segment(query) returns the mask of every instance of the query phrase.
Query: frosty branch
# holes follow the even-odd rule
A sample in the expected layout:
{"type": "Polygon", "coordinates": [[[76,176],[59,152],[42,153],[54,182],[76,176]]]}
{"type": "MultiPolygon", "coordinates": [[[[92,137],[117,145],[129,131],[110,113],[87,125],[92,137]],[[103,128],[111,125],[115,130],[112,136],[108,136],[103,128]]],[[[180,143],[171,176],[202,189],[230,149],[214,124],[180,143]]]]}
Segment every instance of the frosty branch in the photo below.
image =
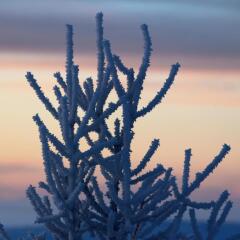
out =
{"type": "MultiPolygon", "coordinates": [[[[39,188],[45,189],[46,195],[41,196],[31,184],[27,190],[27,196],[31,202],[37,215],[36,223],[44,223],[54,239],[63,240],[70,240],[85,239],[87,233],[91,233],[95,239],[121,240],[125,239],[138,240],[157,239],[182,239],[180,228],[183,216],[189,211],[193,232],[189,239],[203,239],[196,217],[196,211],[200,209],[210,210],[210,215],[207,225],[207,240],[214,239],[232,207],[232,203],[228,199],[229,193],[225,190],[217,200],[209,202],[198,202],[191,200],[191,195],[214,170],[230,151],[230,146],[225,144],[213,160],[204,170],[198,173],[193,181],[189,181],[192,151],[188,148],[185,152],[185,157],[181,189],[178,185],[171,168],[166,168],[160,163],[153,169],[147,171],[148,165],[160,144],[159,139],[154,139],[143,157],[136,167],[132,167],[132,158],[131,149],[134,136],[134,127],[137,120],[145,116],[161,103],[166,94],[173,84],[180,67],[179,63],[173,64],[168,77],[153,99],[145,106],[140,109],[139,104],[150,61],[152,50],[152,42],[148,28],[145,24],[141,26],[144,44],[142,61],[137,72],[132,68],[126,66],[118,55],[114,54],[109,40],[105,39],[104,34],[102,13],[98,13],[96,17],[97,39],[97,78],[95,82],[91,76],[81,83],[79,77],[79,67],[75,63],[74,58],[73,29],[71,25],[67,25],[67,45],[66,72],[64,77],[58,72],[54,74],[56,84],[53,89],[59,106],[54,106],[44,93],[32,73],[28,72],[25,77],[46,109],[59,124],[60,136],[55,136],[37,113],[33,118],[39,130],[46,181],[39,183],[39,188]],[[106,191],[103,190],[96,173],[98,167],[106,185],[106,191]],[[119,72],[125,77],[127,85],[123,85],[119,72]],[[116,100],[112,103],[109,97],[112,93],[116,95],[116,100]],[[109,117],[114,121],[114,128],[109,124],[109,117]],[[114,115],[115,111],[122,112],[121,116],[114,115]],[[84,140],[88,147],[84,147],[84,140]],[[222,208],[222,213],[218,216],[222,208]]],[[[2,227],[2,237],[9,239],[2,227]]]]}

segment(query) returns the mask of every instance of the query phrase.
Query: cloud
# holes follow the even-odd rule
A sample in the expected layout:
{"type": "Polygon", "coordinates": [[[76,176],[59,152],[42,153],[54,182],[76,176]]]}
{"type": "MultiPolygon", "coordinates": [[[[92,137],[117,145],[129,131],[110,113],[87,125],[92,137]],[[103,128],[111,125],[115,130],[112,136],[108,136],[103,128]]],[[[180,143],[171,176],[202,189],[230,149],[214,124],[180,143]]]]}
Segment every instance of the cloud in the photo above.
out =
{"type": "Polygon", "coordinates": [[[75,30],[76,48],[80,54],[94,54],[96,50],[95,47],[95,21],[94,16],[97,11],[102,10],[105,15],[105,36],[110,39],[116,52],[123,54],[130,53],[134,56],[139,57],[142,52],[142,38],[139,26],[142,22],[148,24],[152,35],[154,47],[157,54],[169,59],[174,58],[186,58],[189,63],[194,59],[201,65],[204,66],[205,59],[212,59],[213,64],[219,63],[221,66],[223,61],[226,67],[239,68],[240,64],[240,50],[239,46],[240,38],[240,32],[235,30],[239,28],[240,20],[240,16],[236,10],[239,4],[237,1],[231,1],[228,5],[223,1],[211,1],[204,1],[194,4],[190,1],[185,1],[181,4],[176,1],[161,1],[157,2],[152,0],[149,4],[143,4],[143,1],[134,1],[130,3],[126,1],[119,1],[115,6],[110,8],[108,1],[90,3],[85,1],[49,1],[33,2],[24,0],[19,3],[16,0],[11,3],[7,1],[0,2],[0,26],[1,30],[0,45],[0,51],[49,52],[64,52],[65,40],[65,24],[70,23],[75,25],[75,30]]]}
{"type": "Polygon", "coordinates": [[[15,172],[22,173],[29,172],[33,173],[31,172],[39,172],[39,168],[34,166],[23,164],[25,165],[21,164],[17,164],[19,163],[14,164],[10,163],[0,163],[0,175],[9,174],[13,174],[15,172]]]}

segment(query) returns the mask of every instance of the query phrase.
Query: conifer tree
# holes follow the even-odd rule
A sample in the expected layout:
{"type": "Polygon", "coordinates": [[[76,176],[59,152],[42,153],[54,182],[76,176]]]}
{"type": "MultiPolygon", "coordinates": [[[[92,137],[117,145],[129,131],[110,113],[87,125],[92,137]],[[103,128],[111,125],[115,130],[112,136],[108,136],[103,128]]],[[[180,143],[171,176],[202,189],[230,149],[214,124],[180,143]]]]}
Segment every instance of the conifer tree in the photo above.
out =
{"type": "Polygon", "coordinates": [[[173,64],[170,70],[169,75],[161,88],[149,103],[145,107],[140,107],[139,103],[150,62],[152,50],[152,43],[147,24],[143,24],[141,28],[144,44],[144,50],[141,65],[137,71],[125,65],[119,56],[113,53],[110,42],[104,38],[103,25],[103,13],[96,14],[97,42],[97,77],[95,82],[91,76],[81,83],[79,79],[79,69],[74,60],[73,27],[67,24],[67,45],[66,72],[64,77],[58,72],[54,74],[57,83],[53,88],[58,104],[56,108],[45,95],[32,73],[28,72],[25,77],[47,110],[58,123],[61,135],[57,137],[50,130],[37,113],[33,118],[38,128],[42,149],[42,154],[46,178],[44,182],[39,182],[39,188],[46,190],[46,195],[42,196],[37,192],[35,187],[30,185],[27,190],[27,196],[31,202],[37,215],[36,223],[44,223],[54,239],[63,240],[75,240],[86,239],[86,233],[91,233],[94,239],[120,240],[125,239],[137,240],[166,239],[192,239],[201,240],[205,237],[199,229],[195,211],[201,209],[210,211],[210,216],[207,222],[207,240],[215,239],[220,228],[223,224],[232,206],[232,202],[228,200],[229,193],[225,190],[216,201],[204,202],[196,202],[191,199],[191,195],[214,170],[230,151],[230,145],[224,144],[214,160],[201,171],[197,173],[193,181],[189,182],[192,150],[186,149],[182,178],[182,185],[179,187],[171,168],[165,168],[160,162],[154,169],[146,171],[148,165],[160,144],[160,139],[154,139],[150,144],[148,149],[136,167],[132,168],[132,161],[131,149],[134,136],[134,127],[137,120],[147,115],[161,102],[172,85],[180,68],[180,63],[173,64]],[[180,229],[183,216],[188,212],[190,217],[193,233],[188,236],[182,234],[180,229]],[[106,191],[103,190],[96,172],[98,167],[106,187],[106,191]],[[115,93],[117,100],[113,102],[108,102],[110,93],[115,93]],[[119,72],[126,78],[127,86],[122,85],[119,72]],[[114,127],[108,122],[109,117],[114,121],[114,127]],[[83,141],[87,143],[88,147],[84,147],[83,141]],[[122,115],[114,114],[118,110],[122,115]]]}

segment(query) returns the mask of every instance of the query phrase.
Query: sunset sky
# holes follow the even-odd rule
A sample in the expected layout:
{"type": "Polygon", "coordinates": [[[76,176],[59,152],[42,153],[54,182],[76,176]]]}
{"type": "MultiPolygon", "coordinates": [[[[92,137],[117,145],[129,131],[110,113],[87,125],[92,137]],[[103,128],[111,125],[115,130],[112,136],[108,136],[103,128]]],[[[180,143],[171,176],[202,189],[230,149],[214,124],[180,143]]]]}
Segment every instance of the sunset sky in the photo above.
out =
{"type": "Polygon", "coordinates": [[[0,114],[1,118],[0,133],[0,221],[10,225],[32,224],[35,215],[25,195],[25,189],[30,184],[36,185],[39,180],[44,179],[41,152],[37,129],[32,120],[34,114],[39,113],[50,128],[56,131],[55,122],[45,110],[25,80],[26,71],[32,71],[48,97],[55,100],[52,91],[54,83],[53,73],[60,70],[64,75],[65,57],[65,24],[74,24],[75,60],[79,65],[81,81],[90,75],[96,80],[95,14],[101,10],[104,14],[105,37],[111,41],[114,52],[121,56],[126,64],[137,69],[141,61],[143,43],[140,28],[141,23],[148,24],[153,43],[153,54],[151,66],[146,80],[142,103],[147,103],[161,87],[168,74],[171,65],[178,62],[182,65],[175,83],[162,103],[145,119],[140,120],[135,127],[136,134],[133,149],[133,162],[139,161],[153,138],[160,138],[161,146],[150,167],[159,162],[174,168],[174,172],[180,179],[183,164],[185,148],[192,148],[192,177],[209,163],[219,151],[224,142],[232,146],[231,152],[210,177],[194,197],[203,200],[215,199],[223,190],[228,189],[235,204],[229,220],[240,221],[240,97],[240,2],[232,0],[193,1],[189,0],[176,1],[166,0],[137,0],[127,1],[94,0],[90,1],[76,0],[0,0],[0,114]]]}

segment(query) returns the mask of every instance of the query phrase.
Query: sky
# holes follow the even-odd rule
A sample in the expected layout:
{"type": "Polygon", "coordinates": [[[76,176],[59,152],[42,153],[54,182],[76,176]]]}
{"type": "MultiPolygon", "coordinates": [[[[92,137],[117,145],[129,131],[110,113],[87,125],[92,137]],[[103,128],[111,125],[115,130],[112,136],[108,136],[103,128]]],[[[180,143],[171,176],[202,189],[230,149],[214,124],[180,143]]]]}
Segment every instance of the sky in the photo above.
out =
{"type": "Polygon", "coordinates": [[[137,123],[135,130],[136,134],[133,147],[133,165],[139,161],[153,138],[160,138],[161,146],[150,167],[159,162],[167,166],[172,166],[176,175],[180,180],[185,149],[192,148],[192,177],[214,158],[224,143],[231,145],[232,151],[193,197],[203,200],[215,199],[223,190],[228,189],[234,202],[234,209],[229,217],[230,221],[239,221],[240,205],[239,174],[240,162],[240,43],[240,2],[231,0],[194,1],[190,0],[175,1],[151,0],[114,1],[100,0],[87,1],[75,0],[44,0],[40,1],[26,0],[0,0],[0,120],[0,220],[10,226],[33,223],[35,215],[25,195],[25,189],[30,184],[37,185],[38,181],[44,179],[41,152],[37,129],[32,120],[34,114],[39,113],[51,129],[57,132],[56,124],[37,99],[25,80],[26,71],[32,71],[48,97],[54,100],[52,89],[54,85],[53,72],[61,71],[64,75],[65,57],[65,24],[74,24],[75,59],[80,69],[80,81],[91,75],[96,80],[95,14],[101,10],[104,14],[104,25],[105,37],[111,41],[113,51],[119,55],[127,65],[137,69],[141,61],[143,43],[140,28],[141,23],[148,24],[152,39],[154,51],[149,72],[144,87],[144,92],[141,105],[146,104],[161,87],[168,74],[172,64],[180,62],[181,68],[176,81],[164,100],[149,116],[137,123]]]}

